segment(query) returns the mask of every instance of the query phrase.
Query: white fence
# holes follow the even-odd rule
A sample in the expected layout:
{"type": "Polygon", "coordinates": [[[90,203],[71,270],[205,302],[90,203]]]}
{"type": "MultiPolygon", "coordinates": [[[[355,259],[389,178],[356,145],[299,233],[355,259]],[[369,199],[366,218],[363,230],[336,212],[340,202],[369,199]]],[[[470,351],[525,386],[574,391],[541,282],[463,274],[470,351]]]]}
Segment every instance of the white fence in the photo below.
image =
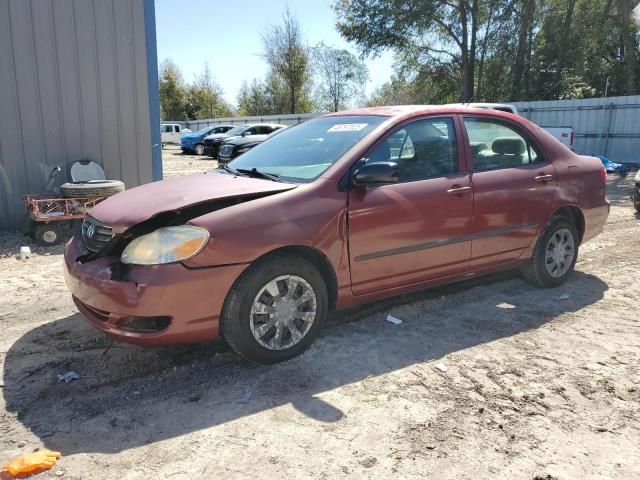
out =
{"type": "MultiPolygon", "coordinates": [[[[549,101],[521,102],[515,103],[521,115],[542,126],[571,126],[574,130],[574,148],[577,153],[603,155],[609,157],[612,161],[622,163],[640,163],[640,95],[635,96],[549,101]]],[[[319,115],[321,113],[309,113],[307,114],[297,114],[218,118],[185,122],[178,122],[194,131],[210,125],[223,124],[263,123],[277,123],[293,125],[319,115]]]]}

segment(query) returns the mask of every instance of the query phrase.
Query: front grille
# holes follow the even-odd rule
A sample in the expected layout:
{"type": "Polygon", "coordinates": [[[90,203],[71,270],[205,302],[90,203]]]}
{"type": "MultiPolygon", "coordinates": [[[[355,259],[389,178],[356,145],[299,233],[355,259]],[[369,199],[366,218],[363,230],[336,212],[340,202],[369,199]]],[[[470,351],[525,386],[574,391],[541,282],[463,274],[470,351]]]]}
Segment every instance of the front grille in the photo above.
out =
{"type": "Polygon", "coordinates": [[[81,232],[82,238],[87,249],[92,252],[99,252],[113,237],[112,229],[93,218],[89,216],[83,220],[81,232]]]}
{"type": "Polygon", "coordinates": [[[224,145],[220,148],[219,153],[219,155],[222,156],[231,156],[232,152],[233,152],[234,146],[232,145],[224,145]]]}

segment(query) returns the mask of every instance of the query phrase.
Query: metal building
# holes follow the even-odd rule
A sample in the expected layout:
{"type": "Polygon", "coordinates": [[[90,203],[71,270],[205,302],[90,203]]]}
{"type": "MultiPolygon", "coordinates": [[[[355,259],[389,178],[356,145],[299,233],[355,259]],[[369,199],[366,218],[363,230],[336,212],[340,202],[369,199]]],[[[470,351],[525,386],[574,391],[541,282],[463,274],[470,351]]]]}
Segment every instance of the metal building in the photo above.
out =
{"type": "Polygon", "coordinates": [[[522,102],[515,103],[520,114],[542,126],[571,126],[575,134],[575,149],[577,153],[601,155],[608,157],[614,162],[640,164],[640,95],[632,96],[567,100],[522,102]]]}
{"type": "Polygon", "coordinates": [[[57,184],[64,183],[69,163],[82,159],[90,159],[103,165],[107,178],[123,180],[128,188],[162,178],[159,123],[158,84],[154,0],[0,0],[0,230],[22,228],[26,219],[20,196],[26,193],[43,191],[50,172],[56,166],[62,167],[63,175],[57,179],[57,184]]]}

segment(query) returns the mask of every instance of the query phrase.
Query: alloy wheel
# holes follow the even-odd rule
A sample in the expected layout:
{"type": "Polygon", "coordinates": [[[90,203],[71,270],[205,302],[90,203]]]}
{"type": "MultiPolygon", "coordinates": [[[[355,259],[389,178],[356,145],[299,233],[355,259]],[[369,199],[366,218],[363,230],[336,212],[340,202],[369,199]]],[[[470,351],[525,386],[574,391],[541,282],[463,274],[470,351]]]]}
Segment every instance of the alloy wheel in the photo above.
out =
{"type": "Polygon", "coordinates": [[[297,275],[283,275],[272,280],[259,289],[254,299],[250,314],[250,329],[256,341],[262,346],[270,350],[282,350],[290,348],[299,343],[309,331],[316,318],[317,302],[316,293],[307,281],[297,275]]]}
{"type": "Polygon", "coordinates": [[[552,234],[547,243],[545,251],[545,267],[550,276],[557,278],[562,277],[572,266],[575,254],[575,243],[573,235],[569,229],[565,228],[560,228],[552,234]]]}

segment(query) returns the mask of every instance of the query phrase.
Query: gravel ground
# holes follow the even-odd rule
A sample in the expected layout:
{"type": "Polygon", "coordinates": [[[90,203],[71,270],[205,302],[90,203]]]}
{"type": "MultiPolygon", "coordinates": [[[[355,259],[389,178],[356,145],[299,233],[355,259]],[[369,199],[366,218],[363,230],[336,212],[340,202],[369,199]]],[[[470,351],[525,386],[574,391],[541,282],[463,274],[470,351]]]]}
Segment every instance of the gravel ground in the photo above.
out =
{"type": "MultiPolygon", "coordinates": [[[[510,272],[364,306],[332,315],[328,329],[305,356],[271,367],[246,364],[220,343],[174,348],[146,349],[112,342],[85,323],[71,302],[61,275],[61,248],[32,247],[34,254],[29,260],[18,260],[15,251],[30,240],[17,235],[0,235],[0,463],[22,453],[45,447],[61,451],[64,456],[53,470],[38,477],[112,479],[143,478],[350,478],[527,479],[640,478],[640,323],[638,303],[640,296],[640,220],[628,201],[629,180],[610,175],[608,192],[613,206],[605,234],[582,246],[576,272],[560,289],[535,289],[510,272]],[[57,382],[56,374],[75,370],[81,378],[69,383],[57,382]],[[388,313],[404,320],[399,326],[384,321],[388,313]]],[[[215,162],[166,149],[164,156],[167,177],[215,167],[215,162]]]]}

